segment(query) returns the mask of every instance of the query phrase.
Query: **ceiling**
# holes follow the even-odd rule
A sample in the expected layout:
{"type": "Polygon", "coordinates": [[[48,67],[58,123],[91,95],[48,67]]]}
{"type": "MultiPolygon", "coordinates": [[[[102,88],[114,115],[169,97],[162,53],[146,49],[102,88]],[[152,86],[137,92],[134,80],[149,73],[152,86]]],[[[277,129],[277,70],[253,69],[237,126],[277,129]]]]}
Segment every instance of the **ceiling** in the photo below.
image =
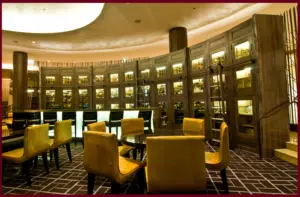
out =
{"type": "MultiPolygon", "coordinates": [[[[102,13],[91,23],[79,29],[61,33],[24,33],[2,30],[2,63],[12,63],[12,55],[15,50],[27,52],[30,59],[39,60],[75,62],[95,61],[119,60],[124,58],[151,57],[168,53],[168,30],[174,27],[181,26],[188,28],[188,44],[189,46],[199,43],[227,30],[248,19],[255,13],[266,14],[279,14],[298,4],[294,3],[284,3],[280,4],[266,3],[261,3],[255,4],[251,3],[143,3],[105,3],[102,13]]],[[[55,15],[55,10],[52,9],[55,15]]]]}

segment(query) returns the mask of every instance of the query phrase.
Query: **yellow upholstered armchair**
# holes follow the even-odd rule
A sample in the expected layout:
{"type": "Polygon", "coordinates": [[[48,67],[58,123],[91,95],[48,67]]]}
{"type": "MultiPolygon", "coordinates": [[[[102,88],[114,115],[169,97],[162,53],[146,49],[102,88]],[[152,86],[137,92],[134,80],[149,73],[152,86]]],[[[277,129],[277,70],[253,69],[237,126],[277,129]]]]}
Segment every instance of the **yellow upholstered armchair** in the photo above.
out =
{"type": "Polygon", "coordinates": [[[184,117],[183,124],[183,132],[185,136],[189,136],[200,135],[205,136],[205,130],[204,123],[204,119],[202,119],[188,118],[184,117]]]}
{"type": "MultiPolygon", "coordinates": [[[[42,155],[43,161],[44,166],[47,174],[49,173],[47,161],[47,152],[49,148],[49,138],[48,134],[49,130],[49,124],[42,124],[44,125],[35,126],[26,128],[24,134],[24,147],[3,153],[2,154],[3,163],[2,164],[4,167],[5,162],[8,161],[22,164],[23,170],[25,173],[28,185],[31,185],[31,179],[29,171],[29,168],[32,161],[36,156],[41,155],[42,155]]],[[[5,171],[2,168],[3,172],[5,171]]]]}
{"type": "MultiPolygon", "coordinates": [[[[142,118],[130,118],[126,119],[122,119],[121,122],[122,135],[121,136],[133,135],[137,135],[144,134],[144,119],[142,118]]],[[[130,150],[134,150],[133,152],[133,156],[135,160],[136,158],[137,153],[135,148],[127,145],[123,144],[120,152],[120,155],[124,156],[127,155],[127,157],[130,150]]],[[[141,161],[143,157],[143,151],[145,150],[140,150],[141,152],[141,161]]]]}
{"type": "Polygon", "coordinates": [[[160,137],[147,137],[147,166],[145,168],[147,187],[147,191],[151,193],[165,193],[184,192],[182,193],[191,192],[203,192],[206,188],[207,181],[206,179],[205,156],[205,136],[162,136],[160,137]]]}
{"type": "Polygon", "coordinates": [[[228,166],[230,158],[229,139],[229,132],[227,124],[224,121],[221,125],[220,130],[220,147],[219,152],[206,152],[205,155],[205,159],[206,167],[209,169],[215,169],[220,170],[220,172],[222,179],[223,184],[225,189],[225,193],[229,193],[228,188],[226,173],[226,167],[228,166]]]}
{"type": "Polygon", "coordinates": [[[125,181],[130,179],[135,173],[139,171],[140,178],[143,178],[144,171],[139,169],[143,169],[144,165],[143,163],[123,157],[119,156],[118,149],[118,141],[116,135],[108,133],[92,131],[84,131],[84,142],[85,140],[83,163],[84,161],[84,167],[88,174],[88,194],[93,194],[93,191],[95,176],[103,176],[107,178],[111,183],[111,193],[118,193],[120,187],[125,181]]]}
{"type": "Polygon", "coordinates": [[[56,165],[56,168],[59,169],[59,161],[58,150],[59,146],[64,145],[66,145],[67,153],[68,153],[69,161],[72,162],[72,158],[71,154],[70,143],[72,139],[72,120],[63,120],[65,121],[60,121],[55,123],[54,132],[54,139],[50,139],[49,142],[50,148],[50,153],[52,156],[52,151],[54,152],[54,156],[56,165]]]}
{"type": "MultiPolygon", "coordinates": [[[[105,122],[95,122],[97,123],[92,123],[87,125],[88,129],[88,131],[92,131],[103,132],[105,133],[106,131],[106,126],[105,122]]],[[[132,147],[128,148],[125,146],[118,146],[118,150],[120,155],[123,156],[125,156],[128,152],[129,150],[130,152],[131,148],[132,147]]]]}

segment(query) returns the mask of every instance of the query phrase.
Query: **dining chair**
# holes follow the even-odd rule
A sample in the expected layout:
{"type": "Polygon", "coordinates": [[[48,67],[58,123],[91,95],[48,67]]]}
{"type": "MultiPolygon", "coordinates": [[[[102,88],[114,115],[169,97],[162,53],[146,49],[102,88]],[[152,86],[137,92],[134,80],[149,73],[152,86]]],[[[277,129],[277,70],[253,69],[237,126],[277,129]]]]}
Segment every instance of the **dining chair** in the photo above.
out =
{"type": "Polygon", "coordinates": [[[228,166],[230,158],[229,138],[229,130],[227,125],[226,122],[222,122],[220,129],[220,148],[218,152],[205,152],[205,159],[206,167],[209,169],[220,170],[220,172],[223,184],[225,189],[225,193],[229,193],[228,188],[228,186],[226,174],[226,167],[228,166]]]}
{"type": "Polygon", "coordinates": [[[144,127],[147,127],[148,130],[146,131],[151,133],[152,132],[151,127],[152,121],[151,116],[152,118],[152,111],[150,110],[144,111],[140,110],[138,116],[138,118],[143,118],[144,120],[144,127]]]}
{"type": "Polygon", "coordinates": [[[13,150],[3,153],[2,154],[2,162],[3,160],[2,167],[2,172],[4,172],[4,168],[6,161],[8,161],[22,164],[23,170],[25,174],[27,182],[28,185],[31,186],[31,178],[29,170],[30,166],[31,163],[32,165],[32,161],[37,155],[42,155],[44,167],[47,175],[49,172],[47,161],[47,152],[50,146],[49,143],[49,134],[48,136],[49,128],[49,124],[42,124],[44,125],[40,125],[26,128],[24,134],[24,147],[13,150]]]}
{"type": "Polygon", "coordinates": [[[206,177],[205,160],[205,136],[160,136],[158,137],[148,137],[146,141],[147,151],[147,156],[146,160],[147,166],[145,169],[147,188],[147,192],[152,193],[177,193],[181,192],[185,193],[194,192],[203,192],[206,188],[207,181],[206,177]]]}
{"type": "MultiPolygon", "coordinates": [[[[95,122],[97,123],[92,123],[87,125],[88,129],[88,131],[91,131],[104,132],[105,134],[106,130],[106,126],[105,122],[95,122]]],[[[118,149],[120,156],[128,156],[128,152],[133,148],[126,146],[118,146],[118,149]]]]}
{"type": "Polygon", "coordinates": [[[70,143],[72,139],[72,120],[64,120],[55,123],[54,132],[54,139],[49,139],[49,143],[50,147],[49,146],[50,153],[50,157],[52,157],[52,152],[54,152],[54,157],[57,170],[58,168],[59,170],[59,156],[58,154],[59,146],[64,145],[66,145],[66,148],[68,156],[70,162],[72,162],[72,158],[71,153],[70,143]]]}
{"type": "Polygon", "coordinates": [[[134,160],[120,156],[118,152],[118,141],[116,135],[108,133],[92,131],[84,131],[84,140],[85,142],[83,159],[84,167],[88,174],[88,194],[93,194],[95,176],[99,176],[106,177],[111,183],[111,193],[119,193],[120,186],[133,177],[137,172],[137,175],[140,180],[140,188],[144,188],[144,163],[134,160]]]}
{"type": "MultiPolygon", "coordinates": [[[[89,124],[97,122],[97,112],[93,112],[88,111],[84,112],[83,113],[83,117],[82,132],[82,136],[83,136],[84,131],[86,126],[89,124]]],[[[84,148],[84,141],[82,137],[82,140],[82,145],[84,148]]]]}
{"type": "Polygon", "coordinates": [[[186,116],[183,120],[183,132],[185,136],[195,136],[200,135],[205,136],[204,123],[205,122],[204,119],[186,118],[186,116]]]}
{"type": "MultiPolygon", "coordinates": [[[[62,120],[70,120],[71,118],[72,122],[72,128],[74,125],[75,131],[74,130],[74,135],[75,147],[77,144],[77,137],[76,122],[76,112],[74,111],[66,111],[68,112],[63,112],[62,115],[62,120]]],[[[73,135],[72,133],[72,137],[73,139],[73,135]]]]}
{"type": "MultiPolygon", "coordinates": [[[[137,135],[144,134],[144,119],[142,118],[129,118],[127,119],[122,119],[121,121],[122,137],[130,135],[137,135]]],[[[133,158],[136,159],[137,155],[137,149],[133,147],[123,144],[122,146],[124,150],[123,154],[121,155],[126,155],[127,152],[128,154],[130,150],[133,150],[133,158]]],[[[140,149],[140,154],[141,160],[143,159],[143,155],[144,149],[140,149]]]]}
{"type": "Polygon", "coordinates": [[[111,128],[114,127],[116,128],[116,134],[118,137],[118,127],[122,126],[121,125],[121,121],[123,118],[123,111],[112,111],[110,112],[109,121],[104,122],[107,124],[105,125],[109,127],[109,133],[111,133],[111,128]]]}

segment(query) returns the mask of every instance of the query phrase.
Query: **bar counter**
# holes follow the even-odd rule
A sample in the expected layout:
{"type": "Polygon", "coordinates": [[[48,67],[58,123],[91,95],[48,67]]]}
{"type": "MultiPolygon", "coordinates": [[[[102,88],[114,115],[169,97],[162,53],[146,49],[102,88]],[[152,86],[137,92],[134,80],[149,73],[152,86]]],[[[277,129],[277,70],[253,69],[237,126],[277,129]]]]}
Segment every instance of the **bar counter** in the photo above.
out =
{"type": "MultiPolygon", "coordinates": [[[[22,112],[13,112],[16,113],[40,113],[41,124],[42,123],[44,123],[44,113],[47,112],[56,112],[57,120],[58,121],[62,121],[63,119],[63,112],[76,112],[76,123],[77,124],[72,127],[72,134],[74,138],[75,136],[75,130],[76,132],[76,138],[82,138],[82,136],[83,116],[84,112],[97,112],[97,122],[108,121],[109,121],[110,112],[113,111],[123,111],[123,119],[130,118],[137,118],[140,111],[147,111],[151,110],[152,112],[151,130],[154,132],[155,125],[158,121],[160,117],[159,116],[159,108],[132,108],[130,109],[106,109],[92,110],[88,109],[74,110],[65,110],[61,109],[53,110],[26,110],[22,112]]],[[[53,130],[51,129],[50,128],[49,135],[49,136],[53,136],[54,134],[53,130]]],[[[112,133],[115,133],[115,128],[112,128],[112,133]]],[[[121,131],[121,128],[119,128],[119,131],[121,131]]],[[[108,132],[108,128],[107,126],[107,130],[108,132]]]]}

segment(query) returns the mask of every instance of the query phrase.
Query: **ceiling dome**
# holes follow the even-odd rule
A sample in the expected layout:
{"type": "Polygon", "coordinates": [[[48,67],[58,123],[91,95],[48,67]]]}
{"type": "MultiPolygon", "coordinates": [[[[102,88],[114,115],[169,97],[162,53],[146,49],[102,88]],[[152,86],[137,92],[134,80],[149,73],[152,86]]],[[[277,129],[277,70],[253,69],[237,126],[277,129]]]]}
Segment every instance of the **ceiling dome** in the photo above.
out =
{"type": "Polygon", "coordinates": [[[104,5],[104,3],[2,3],[2,30],[27,33],[57,33],[70,31],[81,28],[89,24],[95,20],[101,13],[104,5]]]}

